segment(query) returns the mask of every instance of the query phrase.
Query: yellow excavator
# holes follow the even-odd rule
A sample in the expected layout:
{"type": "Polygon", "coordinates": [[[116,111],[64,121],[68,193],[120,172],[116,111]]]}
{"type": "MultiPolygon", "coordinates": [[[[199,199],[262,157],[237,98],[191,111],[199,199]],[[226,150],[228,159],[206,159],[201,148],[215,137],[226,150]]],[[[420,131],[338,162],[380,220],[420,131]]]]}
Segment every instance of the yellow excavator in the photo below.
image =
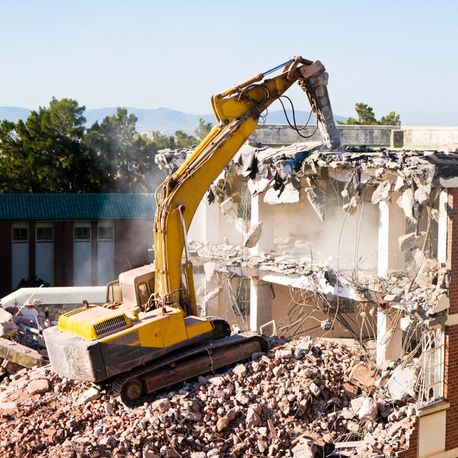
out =
{"type": "Polygon", "coordinates": [[[295,57],[280,65],[251,78],[212,97],[212,107],[218,123],[177,170],[166,179],[156,192],[156,212],[154,222],[154,272],[151,265],[145,266],[120,274],[119,280],[108,285],[106,305],[86,304],[59,317],[58,325],[43,332],[52,368],[61,376],[76,380],[109,383],[126,404],[136,403],[157,390],[248,358],[254,353],[267,351],[267,342],[263,337],[253,333],[231,334],[230,325],[222,319],[198,316],[192,269],[186,243],[186,235],[198,205],[211,184],[255,129],[261,114],[292,85],[297,82],[307,95],[327,148],[337,148],[340,144],[327,91],[327,74],[321,62],[295,57]],[[270,79],[265,77],[272,73],[280,73],[270,79]]]}

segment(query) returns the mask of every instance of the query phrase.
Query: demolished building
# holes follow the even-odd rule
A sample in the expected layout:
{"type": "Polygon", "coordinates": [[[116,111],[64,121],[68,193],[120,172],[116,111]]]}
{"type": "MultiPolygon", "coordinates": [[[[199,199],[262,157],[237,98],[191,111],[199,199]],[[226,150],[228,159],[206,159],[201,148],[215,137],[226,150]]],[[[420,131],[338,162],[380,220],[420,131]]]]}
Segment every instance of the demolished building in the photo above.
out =
{"type": "MultiPolygon", "coordinates": [[[[458,197],[458,156],[453,149],[412,151],[350,147],[337,152],[323,150],[321,144],[298,143],[282,147],[245,145],[214,183],[198,210],[189,234],[203,314],[221,316],[242,328],[293,337],[305,335],[355,339],[367,350],[368,361],[382,376],[377,382],[385,385],[394,400],[409,395],[416,399],[419,412],[415,439],[405,456],[457,456],[458,435],[454,432],[458,414],[453,388],[458,376],[453,359],[458,337],[458,300],[454,286],[458,278],[455,265],[458,254],[455,208],[458,197]]],[[[166,151],[159,158],[169,171],[177,166],[186,153],[166,151]]]]}

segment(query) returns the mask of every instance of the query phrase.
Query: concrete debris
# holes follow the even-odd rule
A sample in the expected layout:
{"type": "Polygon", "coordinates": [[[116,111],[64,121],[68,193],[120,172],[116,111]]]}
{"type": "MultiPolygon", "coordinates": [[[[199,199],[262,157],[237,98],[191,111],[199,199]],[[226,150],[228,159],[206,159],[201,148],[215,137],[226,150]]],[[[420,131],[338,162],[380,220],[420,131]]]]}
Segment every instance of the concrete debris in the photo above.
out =
{"type": "Polygon", "coordinates": [[[13,315],[8,312],[0,307],[0,337],[10,338],[16,335],[18,330],[18,326],[14,323],[13,319],[13,315]]]}
{"type": "Polygon", "coordinates": [[[414,197],[414,193],[412,188],[406,188],[396,202],[399,207],[403,209],[405,216],[411,221],[415,223],[416,221],[413,214],[414,197]]]}
{"type": "Polygon", "coordinates": [[[371,202],[375,205],[382,201],[387,201],[389,197],[391,185],[391,181],[382,181],[375,190],[372,195],[371,202]]]}
{"type": "Polygon", "coordinates": [[[320,221],[324,221],[325,217],[325,213],[326,197],[325,193],[315,184],[317,183],[312,183],[311,177],[306,177],[305,180],[307,185],[304,189],[308,200],[316,214],[320,220],[320,221]]]}
{"type": "Polygon", "coordinates": [[[192,149],[183,149],[173,150],[169,148],[158,150],[154,157],[155,162],[159,169],[166,171],[168,175],[172,174],[179,168],[186,158],[189,153],[192,152],[192,149]]]}
{"type": "MultiPolygon", "coordinates": [[[[371,200],[373,204],[389,200],[392,192],[402,192],[397,201],[408,219],[415,223],[417,218],[416,214],[430,199],[433,185],[444,182],[450,177],[458,175],[458,161],[456,152],[432,151],[393,151],[360,147],[347,147],[337,151],[328,151],[320,142],[292,144],[286,147],[275,148],[255,147],[245,144],[232,162],[226,167],[223,178],[217,181],[232,181],[235,174],[249,179],[248,188],[253,195],[264,192],[264,202],[273,205],[300,202],[301,179],[305,184],[304,191],[318,215],[321,215],[321,197],[318,190],[315,195],[310,189],[319,189],[309,185],[326,176],[344,182],[345,187],[341,195],[346,199],[341,208],[350,213],[354,212],[360,202],[364,187],[369,186],[373,190],[371,200]]],[[[155,159],[159,167],[170,172],[174,171],[193,150],[175,150],[165,149],[158,152],[155,159]]],[[[232,194],[225,187],[212,186],[213,201],[216,194],[218,203],[224,202],[232,194]]]]}
{"type": "Polygon", "coordinates": [[[388,382],[387,387],[389,393],[392,399],[396,401],[401,401],[405,399],[410,396],[415,396],[415,386],[417,382],[417,372],[416,368],[412,366],[402,367],[402,365],[398,365],[394,370],[388,382]]]}
{"type": "Polygon", "coordinates": [[[270,272],[284,275],[294,279],[294,286],[302,289],[324,294],[328,297],[340,296],[358,302],[376,305],[389,302],[391,306],[402,309],[410,313],[422,310],[427,314],[431,315],[433,310],[440,310],[449,303],[444,296],[448,290],[448,277],[446,268],[442,266],[435,260],[421,256],[419,268],[415,262],[410,270],[400,271],[390,271],[386,278],[378,277],[375,273],[361,272],[358,277],[351,276],[327,266],[311,265],[308,258],[306,259],[284,254],[279,254],[274,251],[254,256],[250,254],[248,249],[240,246],[222,245],[189,241],[191,254],[200,260],[215,262],[215,271],[224,273],[237,272],[237,268],[255,268],[262,272],[270,272]],[[439,276],[443,281],[435,281],[439,276]]]}
{"type": "Polygon", "coordinates": [[[26,368],[30,368],[41,365],[43,362],[43,356],[35,350],[20,344],[11,340],[0,338],[0,358],[26,368]]]}
{"type": "Polygon", "coordinates": [[[350,347],[331,341],[302,340],[276,343],[269,353],[216,375],[202,376],[160,396],[157,400],[129,409],[104,389],[94,388],[91,384],[62,379],[45,366],[19,373],[5,379],[0,385],[0,456],[70,456],[177,457],[188,458],[240,456],[299,457],[329,456],[342,450],[350,450],[349,456],[372,456],[391,457],[408,448],[409,438],[413,431],[416,414],[411,400],[400,401],[395,404],[382,389],[370,394],[348,392],[351,368],[365,362],[366,355],[356,346],[350,347]],[[387,405],[393,406],[390,414],[383,416],[387,405]]]}
{"type": "Polygon", "coordinates": [[[402,251],[408,251],[416,248],[420,248],[423,246],[426,235],[426,232],[422,232],[418,235],[414,232],[402,235],[398,238],[399,244],[399,249],[402,251]]]}
{"type": "Polygon", "coordinates": [[[262,232],[262,221],[258,222],[254,227],[252,227],[246,236],[243,243],[244,247],[251,248],[253,248],[258,242],[261,236],[262,232]]]}
{"type": "Polygon", "coordinates": [[[41,306],[41,300],[36,299],[27,302],[20,307],[10,307],[8,311],[0,307],[0,379],[9,374],[13,374],[20,371],[25,368],[30,368],[44,364],[47,358],[44,341],[41,333],[43,329],[51,325],[51,324],[41,306]]]}
{"type": "Polygon", "coordinates": [[[233,207],[233,201],[231,197],[221,203],[220,206],[222,213],[225,215],[229,214],[233,207]]]}

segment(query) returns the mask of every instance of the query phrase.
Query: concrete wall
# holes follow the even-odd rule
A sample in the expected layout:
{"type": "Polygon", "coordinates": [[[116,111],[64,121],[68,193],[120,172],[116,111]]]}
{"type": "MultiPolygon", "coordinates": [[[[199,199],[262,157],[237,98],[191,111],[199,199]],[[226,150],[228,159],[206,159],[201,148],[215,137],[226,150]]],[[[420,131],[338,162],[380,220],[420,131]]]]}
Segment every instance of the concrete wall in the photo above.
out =
{"type": "MultiPolygon", "coordinates": [[[[445,144],[454,143],[458,143],[458,127],[450,126],[361,126],[339,125],[337,126],[341,139],[342,145],[358,145],[407,148],[437,148],[445,144]]],[[[313,127],[308,127],[303,133],[303,135],[312,137],[305,139],[300,136],[288,126],[284,125],[266,125],[258,127],[251,137],[251,141],[272,145],[280,145],[308,141],[322,141],[319,132],[313,127]]]]}

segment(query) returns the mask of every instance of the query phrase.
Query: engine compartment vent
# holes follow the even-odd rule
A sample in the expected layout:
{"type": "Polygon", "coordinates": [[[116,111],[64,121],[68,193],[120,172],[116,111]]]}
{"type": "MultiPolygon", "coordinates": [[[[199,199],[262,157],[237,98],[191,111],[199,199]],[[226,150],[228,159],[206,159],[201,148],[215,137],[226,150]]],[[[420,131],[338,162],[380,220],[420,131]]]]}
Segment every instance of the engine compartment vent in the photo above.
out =
{"type": "Polygon", "coordinates": [[[127,329],[128,325],[123,315],[108,319],[104,321],[94,325],[94,328],[98,338],[103,336],[119,330],[127,329]]]}

